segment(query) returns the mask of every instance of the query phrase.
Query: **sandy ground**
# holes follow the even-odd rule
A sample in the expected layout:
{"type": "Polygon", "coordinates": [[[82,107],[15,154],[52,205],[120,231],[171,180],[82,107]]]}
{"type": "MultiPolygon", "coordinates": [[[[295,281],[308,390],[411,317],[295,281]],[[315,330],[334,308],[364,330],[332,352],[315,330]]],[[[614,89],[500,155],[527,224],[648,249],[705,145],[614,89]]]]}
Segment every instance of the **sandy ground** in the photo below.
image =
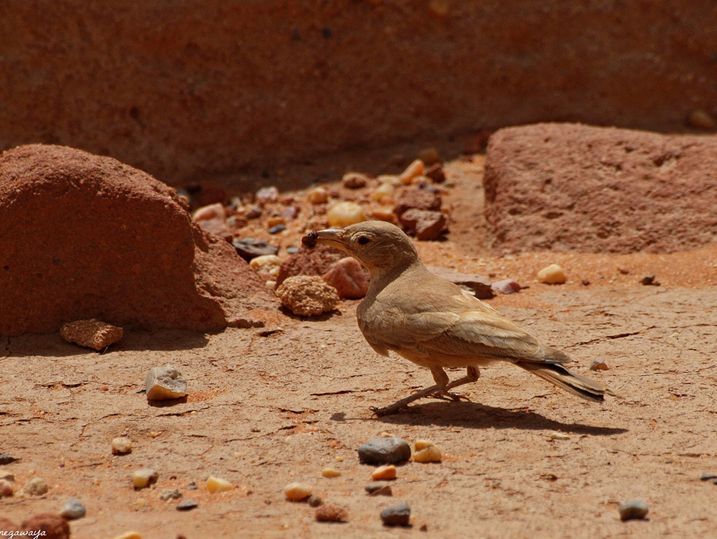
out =
{"type": "Polygon", "coordinates": [[[356,301],[342,303],[341,312],[322,320],[283,319],[277,332],[263,336],[260,330],[232,330],[208,336],[178,332],[131,332],[119,346],[102,355],[83,351],[51,335],[3,339],[0,345],[0,450],[21,460],[1,467],[14,473],[19,487],[34,475],[46,478],[51,490],[40,498],[13,497],[0,500],[0,515],[19,522],[33,513],[58,510],[69,495],[79,497],[87,505],[88,517],[72,523],[73,538],[110,538],[133,529],[146,538],[253,537],[717,537],[717,486],[698,480],[703,471],[717,472],[717,246],[671,255],[623,255],[527,253],[507,258],[487,253],[481,212],[480,159],[455,161],[448,166],[454,222],[449,241],[418,246],[427,263],[518,280],[529,287],[516,295],[496,297],[490,303],[552,345],[573,355],[575,370],[602,380],[623,397],[598,405],[583,402],[508,364],[484,369],[480,380],[463,391],[473,402],[422,401],[406,413],[376,419],[368,407],[388,403],[432,381],[429,373],[399,358],[381,358],[363,341],[355,322],[356,301]],[[399,468],[393,498],[367,496],[364,491],[373,467],[359,464],[355,449],[368,438],[387,432],[411,441],[429,437],[444,450],[443,464],[408,464],[399,468]],[[165,363],[179,367],[192,391],[187,402],[167,407],[150,407],[141,391],[146,370],[165,363]],[[324,500],[348,507],[350,521],[345,524],[316,523],[310,507],[283,501],[282,486],[296,480],[309,483],[324,500]],[[381,508],[402,499],[411,503],[413,529],[383,529],[378,515],[381,508]],[[616,508],[621,500],[643,497],[650,505],[649,520],[621,523],[616,508]],[[536,269],[555,261],[564,265],[571,280],[564,286],[544,286],[535,281],[536,269]],[[128,474],[149,465],[161,474],[156,487],[134,492],[128,474]],[[174,510],[176,501],[161,502],[159,492],[175,487],[200,506],[188,514],[174,510]],[[202,485],[210,473],[231,480],[238,488],[222,494],[209,494],[202,485]],[[110,439],[121,434],[132,438],[135,450],[128,456],[111,456],[110,439]],[[642,286],[637,282],[645,274],[655,274],[662,287],[642,286]],[[604,359],[611,369],[593,373],[587,368],[595,358],[604,359]],[[320,477],[324,466],[337,467],[343,474],[334,480],[320,477]],[[200,490],[186,488],[194,480],[200,490]]]}

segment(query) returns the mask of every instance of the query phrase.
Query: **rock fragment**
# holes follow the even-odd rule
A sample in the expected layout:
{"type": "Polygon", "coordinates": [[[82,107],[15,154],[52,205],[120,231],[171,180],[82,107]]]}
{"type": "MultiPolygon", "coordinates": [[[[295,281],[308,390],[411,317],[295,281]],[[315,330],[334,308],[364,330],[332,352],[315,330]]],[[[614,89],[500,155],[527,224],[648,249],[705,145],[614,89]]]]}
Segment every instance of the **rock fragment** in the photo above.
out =
{"type": "Polygon", "coordinates": [[[442,201],[440,195],[424,189],[411,188],[404,191],[400,195],[394,208],[394,213],[400,218],[403,213],[409,210],[413,209],[431,211],[437,211],[441,209],[442,201]]]}
{"type": "Polygon", "coordinates": [[[327,467],[323,469],[321,473],[322,477],[327,478],[335,478],[341,476],[341,472],[335,468],[327,467]]]}
{"type": "Polygon", "coordinates": [[[23,494],[29,496],[39,496],[43,495],[48,492],[49,488],[45,480],[39,477],[34,477],[25,484],[23,488],[23,494]]]}
{"type": "Polygon", "coordinates": [[[252,259],[250,262],[250,267],[259,273],[266,276],[274,277],[278,276],[282,261],[277,255],[263,255],[252,259]]]}
{"type": "Polygon", "coordinates": [[[504,279],[492,283],[491,287],[495,294],[504,294],[504,295],[516,293],[522,289],[521,285],[517,282],[511,279],[504,279]]]}
{"type": "Polygon", "coordinates": [[[435,183],[444,183],[446,180],[444,169],[440,163],[436,163],[428,168],[425,172],[425,176],[431,179],[435,183]]]}
{"type": "Polygon", "coordinates": [[[112,439],[111,446],[113,455],[125,455],[131,453],[132,449],[132,442],[129,438],[125,437],[117,437],[112,439]]]}
{"type": "Polygon", "coordinates": [[[621,503],[618,508],[621,520],[623,521],[644,519],[647,515],[649,511],[649,508],[646,502],[642,500],[637,499],[635,500],[631,500],[621,503]]]}
{"type": "Polygon", "coordinates": [[[197,501],[189,499],[181,501],[175,506],[176,510],[181,511],[189,511],[194,509],[198,507],[199,505],[197,501]]]}
{"type": "Polygon", "coordinates": [[[371,475],[372,480],[377,481],[382,481],[395,480],[397,476],[397,471],[395,465],[384,465],[380,466],[373,471],[371,475]]]}
{"type": "Polygon", "coordinates": [[[161,491],[159,498],[163,501],[174,499],[178,499],[182,498],[182,493],[177,489],[165,489],[161,491]]]}
{"type": "Polygon", "coordinates": [[[339,303],[339,297],[335,288],[324,281],[321,277],[315,276],[300,275],[287,278],[276,290],[276,294],[280,298],[282,305],[296,315],[305,316],[316,316],[333,311],[339,303]]]}
{"type": "Polygon", "coordinates": [[[0,498],[6,497],[10,497],[14,495],[14,487],[11,481],[6,479],[0,479],[0,498]]]}
{"type": "Polygon", "coordinates": [[[264,255],[276,255],[279,248],[262,240],[257,240],[253,238],[245,238],[243,239],[237,239],[233,240],[232,244],[240,257],[249,262],[254,258],[264,255]]]}
{"type": "Polygon", "coordinates": [[[75,520],[83,518],[86,514],[86,509],[83,503],[79,499],[73,498],[69,498],[65,503],[62,508],[59,515],[68,520],[75,520]]]}
{"type": "MultiPolygon", "coordinates": [[[[302,250],[297,253],[290,256],[282,263],[276,280],[278,285],[282,284],[285,279],[292,276],[301,275],[323,275],[339,260],[344,256],[337,250],[328,247],[319,245],[306,250],[302,250]]],[[[302,239],[302,242],[308,241],[309,234],[302,239]]]]}
{"type": "Polygon", "coordinates": [[[262,206],[268,203],[277,202],[279,194],[278,189],[274,186],[269,186],[267,187],[263,187],[257,190],[255,194],[255,201],[262,206]]]}
{"type": "Polygon", "coordinates": [[[124,332],[122,328],[117,326],[111,325],[96,319],[90,319],[86,320],[79,320],[67,323],[62,326],[60,330],[60,334],[65,341],[98,351],[102,350],[120,341],[123,337],[124,332]]]}
{"type": "Polygon", "coordinates": [[[385,483],[381,482],[372,482],[365,486],[366,492],[371,496],[376,496],[380,495],[387,496],[392,496],[392,491],[391,486],[385,483]]]}
{"type": "Polygon", "coordinates": [[[311,495],[307,500],[308,505],[312,507],[318,507],[322,505],[323,505],[323,501],[320,497],[315,495],[311,495]]]}
{"type": "Polygon", "coordinates": [[[157,471],[153,469],[149,468],[143,468],[136,471],[132,473],[131,478],[133,486],[135,490],[140,490],[148,487],[157,482],[159,476],[157,471]]]}
{"type": "Polygon", "coordinates": [[[209,476],[206,483],[207,490],[211,493],[215,493],[227,491],[233,489],[234,487],[231,482],[224,479],[213,476],[209,476]]]}
{"type": "Polygon", "coordinates": [[[392,197],[395,191],[393,184],[386,182],[380,184],[377,188],[372,191],[370,196],[371,200],[384,204],[388,204],[392,197]]]}
{"type": "Polygon", "coordinates": [[[645,286],[660,286],[660,282],[656,281],[656,276],[654,275],[647,275],[649,276],[644,276],[640,281],[641,284],[645,286]]]}
{"type": "Polygon", "coordinates": [[[370,440],[358,448],[359,461],[364,464],[378,465],[387,464],[400,464],[407,461],[411,458],[411,449],[408,443],[403,439],[396,437],[377,437],[370,440]]]}
{"type": "Polygon", "coordinates": [[[381,511],[380,516],[384,526],[390,527],[394,527],[398,526],[402,527],[406,527],[410,526],[411,509],[407,502],[402,502],[385,508],[381,511]]]}
{"type": "Polygon", "coordinates": [[[356,172],[349,172],[343,175],[342,182],[343,186],[349,189],[358,189],[362,188],[366,186],[368,181],[368,177],[364,174],[356,172]]]}
{"type": "Polygon", "coordinates": [[[344,227],[367,220],[362,207],[357,203],[346,201],[342,202],[338,202],[329,209],[327,215],[328,222],[331,227],[344,227]]]}
{"type": "Polygon", "coordinates": [[[447,220],[445,215],[439,211],[435,211],[415,209],[410,209],[400,214],[399,221],[405,232],[410,235],[414,235],[418,240],[427,241],[435,240],[439,239],[446,230],[447,226],[447,220]]]}
{"type": "Polygon", "coordinates": [[[302,502],[307,500],[312,494],[311,487],[302,483],[294,482],[287,485],[284,489],[284,493],[286,500],[294,502],[302,502]]]}
{"type": "Polygon", "coordinates": [[[599,360],[599,359],[593,361],[590,366],[590,370],[595,371],[602,371],[609,370],[608,366],[604,360],[599,360]]]}
{"type": "Polygon", "coordinates": [[[413,457],[413,462],[424,463],[438,463],[442,461],[442,453],[439,447],[434,445],[430,445],[420,450],[417,450],[413,457]]]}
{"type": "Polygon", "coordinates": [[[545,267],[539,271],[537,277],[539,282],[546,284],[563,284],[567,281],[567,277],[562,267],[557,264],[552,264],[546,267],[545,267]]]}
{"type": "Polygon", "coordinates": [[[16,458],[6,453],[0,453],[0,465],[5,465],[10,464],[19,460],[19,459],[16,458]]]}
{"type": "Polygon", "coordinates": [[[348,522],[348,513],[346,509],[334,504],[324,504],[317,509],[315,513],[315,517],[318,522],[348,522]]]}
{"type": "Polygon", "coordinates": [[[314,205],[325,204],[328,200],[329,196],[327,190],[321,187],[317,187],[308,192],[307,197],[308,202],[314,205]]]}
{"type": "Polygon", "coordinates": [[[214,234],[220,237],[232,236],[226,224],[227,217],[225,208],[221,202],[198,208],[193,215],[192,220],[207,232],[214,234]]]}
{"type": "Polygon", "coordinates": [[[401,173],[399,177],[402,184],[407,185],[411,183],[414,178],[420,176],[424,175],[425,169],[425,165],[423,161],[419,159],[416,159],[401,173]]]}
{"type": "Polygon", "coordinates": [[[714,473],[706,472],[701,474],[700,479],[702,481],[710,481],[714,482],[717,481],[717,473],[714,473]]]}
{"type": "Polygon", "coordinates": [[[187,396],[187,382],[181,377],[181,373],[176,368],[169,366],[151,368],[145,379],[146,397],[148,401],[153,401],[172,400],[182,398],[187,396]]]}
{"type": "Polygon", "coordinates": [[[340,298],[347,299],[358,299],[363,298],[366,294],[368,289],[370,277],[368,273],[358,261],[352,257],[345,257],[336,262],[332,266],[322,277],[328,284],[335,288],[340,298]]]}

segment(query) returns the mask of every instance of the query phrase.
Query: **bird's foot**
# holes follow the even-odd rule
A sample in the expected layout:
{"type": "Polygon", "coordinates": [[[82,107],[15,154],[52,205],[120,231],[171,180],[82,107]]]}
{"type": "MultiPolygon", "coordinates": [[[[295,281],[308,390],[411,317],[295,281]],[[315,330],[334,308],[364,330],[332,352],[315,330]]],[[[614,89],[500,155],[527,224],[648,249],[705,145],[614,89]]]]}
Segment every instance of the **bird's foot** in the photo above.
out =
{"type": "Polygon", "coordinates": [[[470,398],[463,394],[447,391],[438,391],[430,395],[431,397],[442,400],[454,402],[458,402],[462,401],[467,402],[471,402],[470,398]]]}

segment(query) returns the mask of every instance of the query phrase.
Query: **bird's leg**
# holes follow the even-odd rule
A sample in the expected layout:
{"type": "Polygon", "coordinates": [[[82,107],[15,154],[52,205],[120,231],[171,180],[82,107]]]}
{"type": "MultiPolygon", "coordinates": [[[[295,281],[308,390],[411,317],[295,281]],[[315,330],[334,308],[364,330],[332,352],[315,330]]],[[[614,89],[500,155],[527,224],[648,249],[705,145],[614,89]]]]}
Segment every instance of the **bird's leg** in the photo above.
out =
{"type": "Polygon", "coordinates": [[[443,389],[433,395],[436,398],[443,398],[447,400],[457,401],[464,400],[469,401],[470,399],[463,395],[451,392],[449,390],[455,387],[477,381],[480,376],[480,372],[478,368],[470,365],[467,369],[467,375],[451,382],[445,385],[443,389]]]}
{"type": "Polygon", "coordinates": [[[431,371],[436,384],[418,391],[388,406],[379,408],[374,406],[370,409],[378,416],[390,415],[397,412],[412,402],[419,399],[439,393],[443,394],[450,380],[441,367],[432,367],[431,371]]]}

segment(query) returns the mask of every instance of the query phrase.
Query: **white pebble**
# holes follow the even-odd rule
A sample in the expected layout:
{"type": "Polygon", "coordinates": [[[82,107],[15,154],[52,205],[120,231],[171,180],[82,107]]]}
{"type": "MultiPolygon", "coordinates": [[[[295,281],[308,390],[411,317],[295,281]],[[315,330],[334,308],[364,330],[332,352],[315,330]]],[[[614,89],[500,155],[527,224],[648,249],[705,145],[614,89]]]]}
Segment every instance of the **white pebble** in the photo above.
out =
{"type": "Polygon", "coordinates": [[[132,449],[132,443],[130,439],[126,437],[117,437],[112,440],[111,444],[112,450],[112,454],[117,455],[123,455],[131,453],[132,449]]]}
{"type": "Polygon", "coordinates": [[[353,202],[339,202],[330,208],[327,214],[328,222],[331,227],[344,227],[367,220],[361,206],[353,202]]]}

